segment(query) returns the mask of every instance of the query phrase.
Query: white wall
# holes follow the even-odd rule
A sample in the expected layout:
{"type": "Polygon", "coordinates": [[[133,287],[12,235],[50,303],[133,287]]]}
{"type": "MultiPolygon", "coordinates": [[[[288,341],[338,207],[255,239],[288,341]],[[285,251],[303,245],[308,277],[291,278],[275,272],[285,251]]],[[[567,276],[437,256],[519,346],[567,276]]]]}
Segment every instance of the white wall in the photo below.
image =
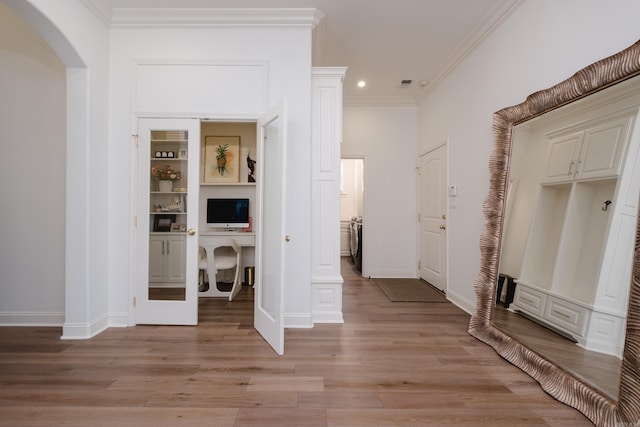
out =
{"type": "Polygon", "coordinates": [[[64,320],[65,276],[65,231],[66,113],[66,69],[47,43],[19,16],[0,1],[0,151],[2,160],[0,170],[0,240],[4,249],[0,252],[0,324],[47,324],[62,325],[64,320]]]}
{"type": "Polygon", "coordinates": [[[346,105],[344,109],[342,156],[364,157],[364,181],[363,244],[363,276],[368,277],[417,277],[417,236],[416,229],[417,207],[416,173],[417,129],[416,106],[368,106],[346,105]]]}
{"type": "MultiPolygon", "coordinates": [[[[108,284],[109,269],[106,237],[109,231],[107,227],[107,150],[108,36],[107,27],[78,0],[67,0],[56,2],[45,0],[3,0],[48,42],[66,68],[66,136],[65,157],[66,161],[65,228],[65,243],[58,250],[64,252],[65,273],[64,300],[65,319],[63,329],[63,338],[82,338],[90,336],[108,327],[108,284]]],[[[29,260],[23,260],[20,265],[25,269],[34,268],[29,260]]],[[[26,217],[30,214],[21,210],[26,217]]]]}
{"type": "Polygon", "coordinates": [[[450,269],[448,279],[448,297],[467,310],[475,309],[475,296],[473,284],[479,270],[479,238],[484,225],[482,205],[488,191],[488,161],[493,145],[492,126],[492,112],[522,102],[528,94],[551,86],[569,77],[579,69],[629,46],[639,38],[640,3],[635,0],[600,1],[594,0],[527,0],[439,85],[419,104],[419,133],[418,152],[445,138],[449,138],[450,183],[458,186],[457,208],[451,210],[448,222],[450,269]]]}

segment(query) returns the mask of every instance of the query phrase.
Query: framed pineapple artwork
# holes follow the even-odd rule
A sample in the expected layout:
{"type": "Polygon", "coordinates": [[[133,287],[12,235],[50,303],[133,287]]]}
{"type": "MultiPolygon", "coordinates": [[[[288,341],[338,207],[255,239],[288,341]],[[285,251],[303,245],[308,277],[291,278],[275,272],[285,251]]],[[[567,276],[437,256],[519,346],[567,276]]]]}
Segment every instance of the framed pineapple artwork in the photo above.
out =
{"type": "Polygon", "coordinates": [[[203,183],[235,183],[239,182],[240,156],[240,136],[205,136],[204,152],[203,159],[203,183]]]}

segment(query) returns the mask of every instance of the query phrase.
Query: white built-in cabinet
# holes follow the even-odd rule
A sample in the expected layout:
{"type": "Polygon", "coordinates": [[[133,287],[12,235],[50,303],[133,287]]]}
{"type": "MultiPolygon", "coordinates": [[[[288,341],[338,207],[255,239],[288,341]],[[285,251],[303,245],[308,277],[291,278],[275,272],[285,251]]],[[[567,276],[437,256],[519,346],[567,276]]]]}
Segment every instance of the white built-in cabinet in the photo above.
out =
{"type": "Polygon", "coordinates": [[[630,280],[632,248],[637,204],[637,186],[632,178],[637,167],[637,136],[633,138],[637,109],[602,118],[587,120],[571,127],[548,132],[548,151],[545,170],[540,179],[539,192],[529,231],[512,309],[521,311],[571,336],[588,349],[621,356],[630,280]],[[635,191],[636,200],[629,202],[626,195],[635,191]]]}
{"type": "Polygon", "coordinates": [[[185,264],[186,254],[186,239],[184,235],[170,235],[158,233],[154,234],[149,235],[149,283],[185,283],[186,277],[186,268],[185,264]]]}
{"type": "Polygon", "coordinates": [[[626,134],[629,128],[631,117],[620,117],[604,123],[579,131],[552,139],[549,143],[549,153],[546,171],[545,182],[564,182],[574,180],[585,180],[618,175],[622,156],[626,141],[626,134]]]}
{"type": "Polygon", "coordinates": [[[184,287],[186,278],[186,199],[187,145],[187,136],[185,131],[175,131],[153,130],[151,134],[149,168],[152,174],[149,190],[149,282],[152,287],[173,286],[184,287]],[[174,173],[165,174],[164,179],[160,176],[162,171],[174,173]]]}

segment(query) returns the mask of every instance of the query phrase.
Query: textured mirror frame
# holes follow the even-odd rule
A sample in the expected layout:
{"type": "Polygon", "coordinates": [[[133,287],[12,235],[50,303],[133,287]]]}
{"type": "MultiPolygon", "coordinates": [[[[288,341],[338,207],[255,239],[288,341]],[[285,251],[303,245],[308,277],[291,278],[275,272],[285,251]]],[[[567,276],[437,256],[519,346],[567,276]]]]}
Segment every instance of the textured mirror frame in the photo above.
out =
{"type": "Polygon", "coordinates": [[[640,74],[640,40],[633,45],[621,52],[597,62],[579,71],[571,77],[555,86],[532,94],[521,104],[503,109],[495,113],[493,118],[494,150],[489,161],[490,175],[489,193],[484,203],[485,227],[480,239],[481,259],[481,268],[474,284],[477,300],[476,311],[470,320],[469,331],[471,335],[493,347],[497,353],[538,381],[543,389],[556,399],[577,409],[598,426],[625,426],[640,425],[640,214],[636,234],[633,270],[618,401],[612,400],[588,384],[576,378],[494,326],[493,322],[496,287],[506,188],[511,155],[512,133],[514,126],[634,76],[640,74]]]}

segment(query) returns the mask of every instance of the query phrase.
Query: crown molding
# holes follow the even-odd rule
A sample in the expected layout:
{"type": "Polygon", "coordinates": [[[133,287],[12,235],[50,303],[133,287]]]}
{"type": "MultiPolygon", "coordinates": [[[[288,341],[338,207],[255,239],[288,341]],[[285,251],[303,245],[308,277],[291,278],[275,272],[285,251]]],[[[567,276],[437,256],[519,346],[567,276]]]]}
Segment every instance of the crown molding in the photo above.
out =
{"type": "Polygon", "coordinates": [[[415,99],[410,96],[345,96],[343,99],[343,105],[348,106],[410,106],[414,107],[417,106],[415,99]]]}
{"type": "MultiPolygon", "coordinates": [[[[314,8],[284,8],[280,9],[254,8],[155,8],[151,9],[139,8],[113,8],[111,22],[111,27],[135,27],[139,28],[150,27],[249,27],[304,27],[315,28],[324,16],[321,12],[314,8]]],[[[82,0],[86,1],[101,1],[99,0],[82,0]]]]}
{"type": "Polygon", "coordinates": [[[102,21],[109,26],[111,24],[112,10],[111,6],[107,0],[80,0],[87,8],[102,21]]]}
{"type": "Polygon", "coordinates": [[[443,81],[447,78],[450,73],[472,52],[476,49],[479,44],[483,41],[509,16],[526,0],[504,0],[498,2],[487,12],[482,20],[476,27],[452,53],[438,70],[435,77],[431,80],[429,84],[420,90],[416,96],[416,102],[420,102],[443,81]]]}

